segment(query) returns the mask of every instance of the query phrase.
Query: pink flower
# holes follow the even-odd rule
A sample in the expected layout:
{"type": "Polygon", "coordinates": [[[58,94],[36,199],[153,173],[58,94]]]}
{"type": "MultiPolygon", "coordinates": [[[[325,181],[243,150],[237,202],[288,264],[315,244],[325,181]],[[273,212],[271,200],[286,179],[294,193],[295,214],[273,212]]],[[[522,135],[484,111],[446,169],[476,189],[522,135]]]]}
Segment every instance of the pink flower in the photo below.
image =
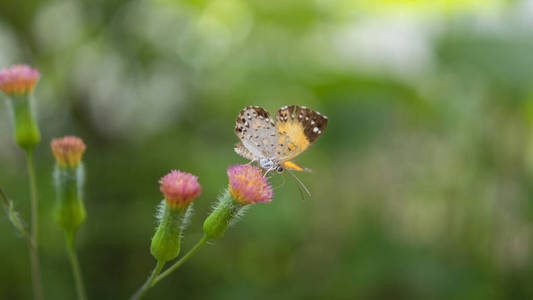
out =
{"type": "Polygon", "coordinates": [[[172,171],[159,180],[161,193],[163,193],[167,203],[172,208],[181,208],[185,207],[197,197],[201,194],[201,187],[198,181],[198,177],[188,173],[177,170],[172,170],[172,171]]]}
{"type": "Polygon", "coordinates": [[[233,198],[243,204],[254,204],[260,202],[272,202],[273,193],[272,186],[263,175],[260,169],[251,165],[247,164],[245,165],[236,165],[228,168],[227,173],[229,181],[229,191],[233,198]]]}
{"type": "Polygon", "coordinates": [[[6,94],[10,96],[22,96],[32,92],[36,84],[40,78],[40,74],[38,70],[33,69],[27,65],[14,65],[8,68],[4,68],[0,70],[0,89],[6,94]]]}
{"type": "Polygon", "coordinates": [[[50,144],[54,156],[59,166],[64,167],[76,168],[79,164],[86,147],[83,141],[79,138],[75,136],[64,136],[66,137],[53,139],[50,144]]]}

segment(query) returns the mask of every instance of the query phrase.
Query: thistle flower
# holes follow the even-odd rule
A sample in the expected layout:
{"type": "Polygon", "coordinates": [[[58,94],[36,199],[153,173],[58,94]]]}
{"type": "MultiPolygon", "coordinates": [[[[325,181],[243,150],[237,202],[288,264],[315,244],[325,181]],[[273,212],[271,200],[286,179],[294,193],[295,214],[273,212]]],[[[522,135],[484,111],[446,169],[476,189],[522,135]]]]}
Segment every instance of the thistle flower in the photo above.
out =
{"type": "Polygon", "coordinates": [[[273,195],[272,187],[264,176],[259,168],[249,165],[235,165],[227,169],[227,173],[229,181],[228,188],[222,196],[214,210],[206,219],[204,223],[204,234],[208,240],[217,239],[223,236],[228,227],[239,217],[250,204],[261,203],[271,202],[273,195]]]}
{"type": "Polygon", "coordinates": [[[228,168],[227,173],[229,181],[229,192],[236,201],[242,204],[253,204],[258,203],[271,202],[273,195],[273,191],[271,185],[263,175],[260,169],[251,165],[245,164],[247,165],[236,165],[228,168]]]}
{"type": "Polygon", "coordinates": [[[201,194],[201,187],[197,180],[198,177],[188,173],[177,170],[172,170],[172,171],[159,180],[160,190],[163,194],[167,203],[170,208],[182,208],[186,206],[201,194]]]}
{"type": "Polygon", "coordinates": [[[57,224],[64,230],[66,239],[67,249],[72,267],[79,299],[86,299],[84,286],[79,265],[75,251],[75,235],[78,228],[84,221],[86,217],[86,212],[82,197],[82,189],[84,182],[84,169],[81,163],[81,159],[86,147],[84,143],[80,138],[73,136],[66,136],[62,138],[53,139],[50,143],[51,149],[56,161],[54,172],[54,181],[56,189],[56,205],[54,211],[54,218],[57,224]]]}
{"type": "Polygon", "coordinates": [[[82,189],[84,178],[84,170],[81,164],[81,159],[86,147],[80,138],[73,136],[66,136],[62,138],[53,139],[50,144],[54,156],[56,160],[56,165],[54,173],[54,179],[57,197],[56,206],[54,214],[56,222],[67,232],[72,235],[83,222],[86,216],[85,208],[82,199],[82,189]]]}
{"type": "MultiPolygon", "coordinates": [[[[220,198],[213,211],[206,219],[203,225],[204,235],[201,239],[189,252],[159,275],[166,262],[178,256],[180,249],[181,230],[176,230],[180,224],[180,212],[185,211],[181,207],[183,202],[186,205],[200,193],[200,187],[195,176],[177,171],[173,171],[160,180],[161,189],[166,198],[162,202],[159,216],[160,222],[158,229],[152,240],[151,251],[153,256],[157,259],[157,263],[152,274],[141,288],[135,293],[131,299],[140,299],[149,289],[178,268],[208,242],[223,236],[228,227],[236,221],[250,205],[261,202],[271,202],[273,194],[271,185],[263,175],[261,170],[250,165],[237,165],[228,168],[227,173],[229,181],[228,187],[220,198]],[[169,205],[174,205],[179,209],[169,209],[169,205]]],[[[187,219],[191,205],[189,205],[183,219],[187,219]]]]}
{"type": "Polygon", "coordinates": [[[83,142],[80,138],[73,136],[64,136],[66,137],[53,139],[50,144],[52,151],[58,165],[62,168],[76,168],[81,161],[82,156],[86,148],[85,144],[83,142]]]}
{"type": "Polygon", "coordinates": [[[14,134],[18,145],[29,153],[40,141],[41,138],[39,129],[37,124],[33,107],[33,90],[40,77],[39,72],[26,65],[16,65],[0,70],[0,90],[4,92],[8,97],[8,103],[12,112],[14,124],[14,134]]]}
{"type": "Polygon", "coordinates": [[[40,78],[40,74],[38,70],[33,69],[27,65],[14,65],[8,68],[4,68],[0,70],[0,89],[6,94],[10,96],[22,96],[32,92],[36,84],[40,78]]]}
{"type": "Polygon", "coordinates": [[[201,187],[197,180],[197,176],[184,172],[174,170],[160,179],[160,190],[163,194],[165,198],[161,203],[158,216],[159,224],[151,243],[151,254],[161,263],[171,260],[179,255],[181,242],[182,233],[186,224],[191,214],[192,208],[191,202],[201,193],[201,187]]]}

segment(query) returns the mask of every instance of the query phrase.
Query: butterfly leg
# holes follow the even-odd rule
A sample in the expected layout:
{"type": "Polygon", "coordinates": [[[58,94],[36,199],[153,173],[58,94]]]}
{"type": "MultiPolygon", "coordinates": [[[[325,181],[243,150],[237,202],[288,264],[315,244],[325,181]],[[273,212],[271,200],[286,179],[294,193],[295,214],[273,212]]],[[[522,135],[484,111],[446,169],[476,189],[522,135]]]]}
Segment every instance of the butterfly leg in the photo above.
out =
{"type": "Polygon", "coordinates": [[[274,168],[271,168],[267,169],[267,170],[264,175],[265,179],[267,175],[270,171],[274,170],[274,168]]]}

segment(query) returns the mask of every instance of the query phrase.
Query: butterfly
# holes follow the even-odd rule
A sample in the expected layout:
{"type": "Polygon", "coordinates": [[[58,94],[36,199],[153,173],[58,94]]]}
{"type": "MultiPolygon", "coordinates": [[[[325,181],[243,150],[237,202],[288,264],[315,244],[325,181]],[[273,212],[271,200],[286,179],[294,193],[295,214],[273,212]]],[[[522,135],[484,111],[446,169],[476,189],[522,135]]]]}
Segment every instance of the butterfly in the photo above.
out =
{"type": "Polygon", "coordinates": [[[275,169],[279,174],[286,170],[306,171],[312,171],[291,161],[312,145],[323,133],[327,126],[328,118],[315,111],[311,110],[304,106],[291,105],[280,108],[277,112],[274,120],[265,109],[258,106],[248,106],[241,110],[236,120],[235,132],[242,142],[236,145],[234,149],[236,153],[245,158],[258,163],[260,167],[266,170],[266,174],[275,169]]]}

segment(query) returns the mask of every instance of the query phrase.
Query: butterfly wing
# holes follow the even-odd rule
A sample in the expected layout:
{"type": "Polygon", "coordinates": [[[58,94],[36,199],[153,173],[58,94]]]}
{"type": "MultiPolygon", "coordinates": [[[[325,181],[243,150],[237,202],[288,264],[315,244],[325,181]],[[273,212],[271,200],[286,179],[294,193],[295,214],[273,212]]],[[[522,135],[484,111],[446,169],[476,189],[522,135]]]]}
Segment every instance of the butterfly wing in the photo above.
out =
{"type": "Polygon", "coordinates": [[[277,136],[277,130],[274,121],[266,110],[258,106],[248,106],[241,110],[236,120],[235,132],[242,142],[242,147],[238,144],[235,149],[238,154],[248,159],[255,160],[262,158],[271,158],[275,155],[277,136]]]}
{"type": "Polygon", "coordinates": [[[294,158],[303,152],[319,138],[327,127],[328,120],[326,116],[321,115],[319,112],[314,111],[302,106],[292,105],[280,108],[276,114],[276,125],[277,137],[276,150],[275,154],[282,165],[294,158]]]}
{"type": "Polygon", "coordinates": [[[234,151],[239,155],[251,161],[255,161],[259,158],[255,155],[244,146],[245,145],[241,143],[237,143],[234,148],[234,151]]]}

